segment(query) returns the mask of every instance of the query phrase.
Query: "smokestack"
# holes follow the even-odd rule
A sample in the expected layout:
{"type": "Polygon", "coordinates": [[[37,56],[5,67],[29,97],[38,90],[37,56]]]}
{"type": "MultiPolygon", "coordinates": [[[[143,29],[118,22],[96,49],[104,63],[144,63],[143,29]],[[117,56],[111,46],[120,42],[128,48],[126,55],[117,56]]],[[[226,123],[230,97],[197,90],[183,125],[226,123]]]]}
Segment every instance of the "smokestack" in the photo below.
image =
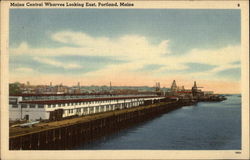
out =
{"type": "Polygon", "coordinates": [[[110,92],[112,89],[112,85],[110,80],[110,92]]]}

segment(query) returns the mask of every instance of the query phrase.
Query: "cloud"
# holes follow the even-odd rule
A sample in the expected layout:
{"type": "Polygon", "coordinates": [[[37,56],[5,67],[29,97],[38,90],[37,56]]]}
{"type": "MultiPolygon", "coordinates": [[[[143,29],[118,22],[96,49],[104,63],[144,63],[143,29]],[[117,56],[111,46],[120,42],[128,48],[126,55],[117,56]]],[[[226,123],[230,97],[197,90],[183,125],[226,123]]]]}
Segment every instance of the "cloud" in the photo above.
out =
{"type": "Polygon", "coordinates": [[[210,71],[218,66],[214,65],[207,64],[197,63],[196,63],[191,62],[183,64],[187,66],[187,68],[186,69],[180,70],[179,69],[178,74],[179,72],[184,73],[192,73],[201,72],[210,71]]]}
{"type": "Polygon", "coordinates": [[[38,62],[50,65],[57,67],[60,67],[66,69],[78,69],[83,67],[77,64],[68,64],[70,63],[66,64],[52,59],[47,58],[35,57],[32,59],[38,62]]]}
{"type": "Polygon", "coordinates": [[[241,51],[240,45],[230,45],[232,46],[228,46],[218,49],[212,49],[208,50],[200,49],[195,49],[191,50],[191,52],[187,54],[186,59],[187,61],[192,62],[196,62],[213,65],[223,65],[231,63],[236,61],[240,61],[240,57],[241,51]]]}
{"type": "Polygon", "coordinates": [[[19,67],[21,68],[17,68],[13,71],[21,73],[22,72],[26,73],[30,73],[34,71],[32,68],[24,67],[19,67]]]}
{"type": "Polygon", "coordinates": [[[235,61],[230,64],[236,65],[240,65],[242,63],[239,61],[235,61]]]}
{"type": "MultiPolygon", "coordinates": [[[[238,68],[240,67],[240,56],[241,50],[240,45],[230,45],[217,49],[199,49],[195,48],[186,53],[176,55],[172,54],[169,45],[170,40],[163,40],[157,43],[152,43],[149,38],[141,35],[124,35],[115,38],[105,37],[95,37],[82,32],[62,31],[50,35],[51,39],[61,44],[61,47],[53,48],[44,47],[38,48],[34,48],[25,42],[21,43],[17,48],[11,48],[10,52],[13,56],[18,55],[24,55],[34,57],[33,60],[45,64],[66,69],[79,69],[83,67],[80,64],[79,60],[66,61],[59,58],[61,56],[65,57],[107,57],[116,60],[118,63],[111,62],[104,65],[99,65],[96,61],[96,67],[92,68],[87,66],[86,70],[83,74],[87,77],[87,76],[99,78],[104,76],[111,77],[114,75],[119,76],[117,75],[143,76],[144,72],[147,70],[152,72],[151,76],[159,77],[174,76],[191,76],[195,78],[202,77],[209,79],[216,78],[216,74],[224,70],[238,68]]],[[[101,62],[101,58],[97,61],[101,62]]]]}
{"type": "Polygon", "coordinates": [[[168,46],[168,40],[164,40],[157,44],[152,44],[146,37],[138,35],[126,35],[116,38],[111,39],[107,37],[92,37],[82,32],[77,32],[66,31],[62,32],[58,32],[51,35],[51,39],[55,41],[63,44],[64,46],[56,48],[45,48],[47,47],[39,48],[33,48],[29,46],[25,41],[19,47],[10,49],[12,54],[26,54],[34,56],[54,56],[65,55],[72,56],[70,55],[89,56],[105,56],[118,57],[123,60],[147,59],[151,59],[155,57],[161,56],[169,53],[168,46]],[[68,45],[76,45],[73,47],[68,45]]]}
{"type": "Polygon", "coordinates": [[[232,79],[240,80],[241,76],[241,69],[239,68],[229,68],[231,69],[226,69],[221,71],[217,73],[217,75],[223,77],[227,77],[228,79],[228,77],[232,79]]]}
{"type": "Polygon", "coordinates": [[[165,65],[155,64],[149,64],[144,66],[141,68],[137,70],[140,71],[151,71],[151,72],[155,70],[159,69],[165,65]]]}

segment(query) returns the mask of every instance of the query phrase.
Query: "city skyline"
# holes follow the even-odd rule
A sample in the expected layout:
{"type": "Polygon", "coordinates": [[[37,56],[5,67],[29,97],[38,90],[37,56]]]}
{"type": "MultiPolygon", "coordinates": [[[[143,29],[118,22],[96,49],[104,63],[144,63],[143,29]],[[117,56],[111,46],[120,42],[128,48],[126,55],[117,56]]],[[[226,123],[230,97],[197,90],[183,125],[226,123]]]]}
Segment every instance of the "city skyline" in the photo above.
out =
{"type": "Polygon", "coordinates": [[[30,81],[31,84],[59,84],[72,85],[78,82],[84,85],[108,85],[111,80],[114,86],[153,86],[156,82],[160,82],[162,87],[169,87],[174,79],[181,85],[189,88],[193,85],[193,81],[197,81],[198,85],[202,86],[207,90],[212,90],[218,93],[240,93],[240,46],[240,10],[186,10],[164,9],[160,10],[148,9],[143,10],[139,9],[108,10],[104,9],[73,10],[71,9],[41,9],[37,10],[29,9],[10,9],[10,82],[20,81],[25,82],[30,81]]]}

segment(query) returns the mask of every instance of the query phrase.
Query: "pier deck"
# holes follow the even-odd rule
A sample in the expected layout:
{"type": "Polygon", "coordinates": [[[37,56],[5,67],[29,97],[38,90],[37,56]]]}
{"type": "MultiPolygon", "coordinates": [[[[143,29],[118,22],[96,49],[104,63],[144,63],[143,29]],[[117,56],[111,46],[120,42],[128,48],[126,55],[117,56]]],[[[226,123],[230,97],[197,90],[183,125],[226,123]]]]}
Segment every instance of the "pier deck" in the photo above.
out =
{"type": "Polygon", "coordinates": [[[83,116],[67,119],[62,120],[58,121],[47,122],[43,122],[35,125],[30,128],[28,127],[24,128],[18,127],[10,127],[10,131],[9,134],[10,138],[14,138],[18,136],[23,136],[25,135],[43,131],[51,129],[53,129],[68,126],[79,123],[82,123],[98,119],[109,117],[114,115],[125,114],[123,113],[138,111],[163,105],[163,104],[167,105],[174,102],[163,102],[159,103],[145,106],[141,106],[133,108],[131,108],[120,110],[110,111],[102,113],[98,113],[96,114],[83,116]]]}
{"type": "Polygon", "coordinates": [[[9,150],[44,150],[53,149],[53,150],[74,148],[74,147],[94,140],[98,138],[120,130],[134,125],[147,120],[151,119],[160,115],[179,108],[187,104],[180,101],[171,101],[169,102],[160,102],[153,104],[149,104],[145,106],[141,106],[119,110],[112,111],[101,113],[85,116],[78,117],[57,121],[45,122],[37,124],[30,128],[13,127],[10,128],[9,137],[9,150]]]}

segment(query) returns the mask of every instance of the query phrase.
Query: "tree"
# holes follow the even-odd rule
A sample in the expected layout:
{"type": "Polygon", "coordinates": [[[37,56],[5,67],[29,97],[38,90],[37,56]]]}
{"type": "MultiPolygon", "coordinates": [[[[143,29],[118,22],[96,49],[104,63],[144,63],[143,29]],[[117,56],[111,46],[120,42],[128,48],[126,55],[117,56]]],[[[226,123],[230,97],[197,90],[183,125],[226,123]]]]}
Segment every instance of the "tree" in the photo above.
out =
{"type": "Polygon", "coordinates": [[[21,94],[22,93],[20,88],[20,84],[18,82],[14,82],[16,83],[9,84],[9,94],[12,95],[17,94],[21,94]]]}

